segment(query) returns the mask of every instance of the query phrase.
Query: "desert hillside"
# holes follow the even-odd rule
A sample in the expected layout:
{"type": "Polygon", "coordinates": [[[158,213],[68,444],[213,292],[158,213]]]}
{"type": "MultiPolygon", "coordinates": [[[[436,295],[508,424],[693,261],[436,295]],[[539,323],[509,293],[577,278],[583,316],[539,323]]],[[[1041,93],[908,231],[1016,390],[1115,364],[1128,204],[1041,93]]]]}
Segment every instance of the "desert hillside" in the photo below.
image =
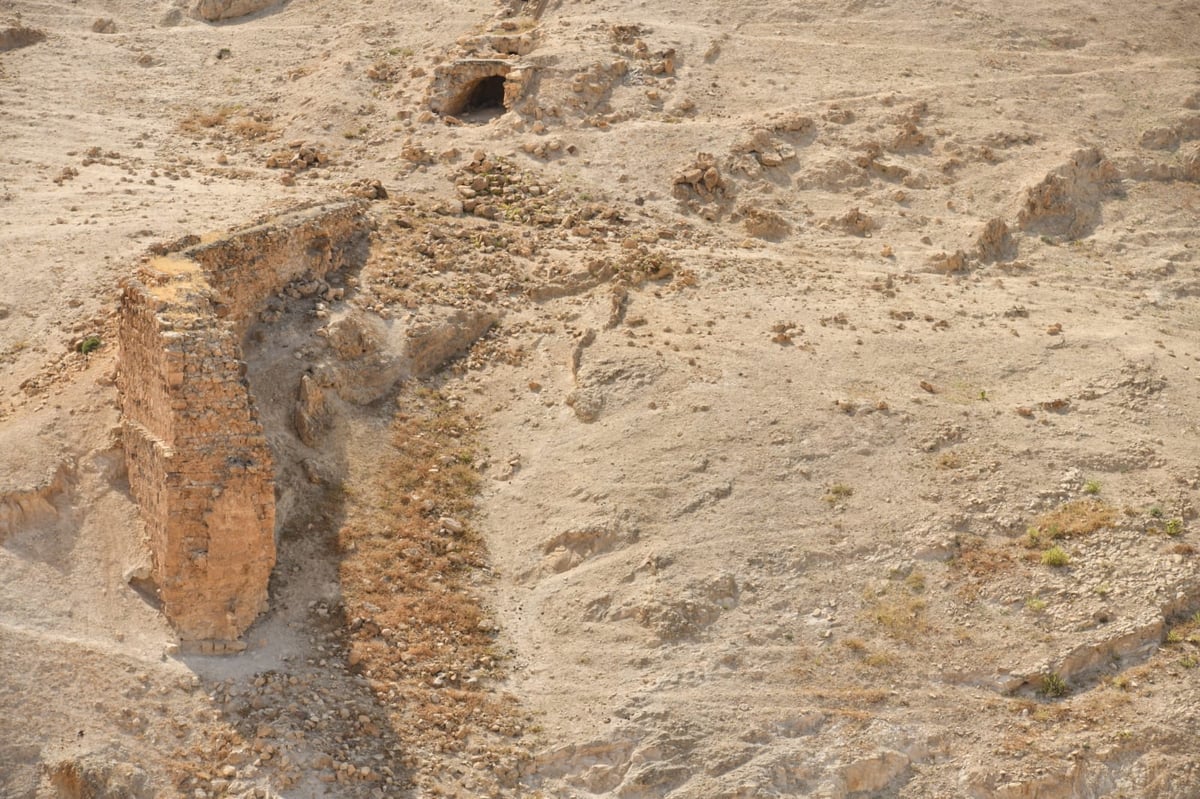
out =
{"type": "Polygon", "coordinates": [[[1188,799],[1200,795],[1200,76],[1200,3],[869,0],[396,2],[392,0],[0,0],[0,798],[429,797],[1188,799]]]}

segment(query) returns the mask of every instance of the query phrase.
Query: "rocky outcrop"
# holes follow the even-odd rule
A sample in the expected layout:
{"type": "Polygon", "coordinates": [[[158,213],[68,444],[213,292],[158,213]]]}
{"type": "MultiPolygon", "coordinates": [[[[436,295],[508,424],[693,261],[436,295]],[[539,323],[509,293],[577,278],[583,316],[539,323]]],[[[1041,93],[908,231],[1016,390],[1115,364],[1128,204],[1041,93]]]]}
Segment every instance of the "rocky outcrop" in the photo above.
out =
{"type": "Polygon", "coordinates": [[[197,19],[210,22],[232,19],[252,14],[277,4],[280,0],[197,0],[191,10],[191,16],[197,19]]]}
{"type": "Polygon", "coordinates": [[[203,652],[238,650],[237,639],[266,607],[268,578],[275,561],[275,498],[272,455],[246,381],[241,338],[266,299],[297,278],[318,277],[363,259],[368,227],[357,203],[343,203],[296,212],[243,231],[150,260],[124,288],[119,331],[122,429],[130,486],[146,525],[153,559],[152,578],[165,614],[183,640],[203,652]]]}
{"type": "Polygon", "coordinates": [[[526,85],[533,75],[532,66],[503,57],[489,58],[463,58],[438,67],[435,71],[427,100],[430,109],[436,113],[447,115],[458,115],[486,105],[499,106],[510,111],[525,93],[526,85]],[[494,82],[496,94],[493,102],[488,89],[494,82]]]}
{"type": "Polygon", "coordinates": [[[45,40],[46,36],[41,30],[19,26],[13,26],[0,29],[0,53],[36,44],[45,40]]]}
{"type": "Polygon", "coordinates": [[[1114,193],[1120,176],[1115,165],[1093,147],[1075,152],[1067,163],[1049,172],[1043,180],[1029,189],[1018,217],[1018,225],[1024,231],[1074,240],[1089,234],[1100,221],[1102,200],[1114,193]]]}
{"type": "Polygon", "coordinates": [[[113,758],[113,752],[103,751],[65,759],[53,764],[43,765],[44,776],[52,795],[58,799],[148,799],[156,794],[148,776],[142,768],[113,758]]]}
{"type": "Polygon", "coordinates": [[[302,375],[293,417],[293,422],[297,435],[304,444],[310,447],[316,447],[331,423],[331,413],[322,388],[310,375],[302,375]]]}
{"type": "Polygon", "coordinates": [[[8,487],[0,489],[0,542],[4,541],[8,536],[24,528],[56,519],[59,514],[54,504],[58,497],[65,492],[69,484],[73,469],[68,463],[62,462],[40,479],[26,485],[8,487]]]}
{"type": "MultiPolygon", "coordinates": [[[[497,321],[496,313],[486,309],[461,309],[432,306],[420,310],[407,324],[385,323],[375,315],[355,311],[329,325],[325,336],[335,357],[314,367],[312,390],[331,389],[344,401],[357,405],[366,405],[383,398],[400,380],[430,375],[448,361],[462,354],[497,321]]],[[[312,422],[300,419],[301,413],[311,418],[313,401],[304,397],[304,386],[297,409],[296,427],[298,434],[312,422]]]]}

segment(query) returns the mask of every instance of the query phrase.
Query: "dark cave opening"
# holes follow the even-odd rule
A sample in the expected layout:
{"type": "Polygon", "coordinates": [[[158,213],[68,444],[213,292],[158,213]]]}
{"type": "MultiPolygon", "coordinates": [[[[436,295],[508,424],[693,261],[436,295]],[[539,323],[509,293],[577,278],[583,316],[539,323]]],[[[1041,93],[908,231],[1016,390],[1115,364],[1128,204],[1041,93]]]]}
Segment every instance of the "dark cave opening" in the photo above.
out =
{"type": "Polygon", "coordinates": [[[480,79],[470,89],[463,109],[464,113],[494,109],[504,110],[505,80],[504,75],[494,75],[480,79]]]}

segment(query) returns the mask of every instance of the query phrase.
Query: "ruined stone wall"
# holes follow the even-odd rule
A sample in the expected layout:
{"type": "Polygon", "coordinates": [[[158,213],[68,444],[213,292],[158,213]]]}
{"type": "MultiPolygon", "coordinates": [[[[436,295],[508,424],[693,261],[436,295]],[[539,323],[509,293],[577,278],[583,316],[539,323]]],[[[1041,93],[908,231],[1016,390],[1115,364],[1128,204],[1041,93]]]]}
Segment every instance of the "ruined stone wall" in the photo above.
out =
{"type": "Polygon", "coordinates": [[[296,277],[317,277],[359,261],[365,256],[367,225],[358,204],[345,203],[293,213],[270,222],[148,262],[123,292],[120,332],[123,435],[131,488],[146,523],[154,562],[152,575],[164,612],[184,642],[194,642],[203,652],[238,649],[237,639],[266,607],[268,578],[275,561],[275,513],[272,457],[246,381],[240,339],[264,301],[296,277]]]}
{"type": "Polygon", "coordinates": [[[240,332],[250,323],[264,300],[291,282],[302,277],[319,278],[352,262],[363,245],[365,230],[360,206],[355,203],[339,203],[289,215],[285,220],[252,227],[231,236],[199,244],[185,251],[186,257],[200,264],[206,273],[216,314],[233,322],[240,332]]]}

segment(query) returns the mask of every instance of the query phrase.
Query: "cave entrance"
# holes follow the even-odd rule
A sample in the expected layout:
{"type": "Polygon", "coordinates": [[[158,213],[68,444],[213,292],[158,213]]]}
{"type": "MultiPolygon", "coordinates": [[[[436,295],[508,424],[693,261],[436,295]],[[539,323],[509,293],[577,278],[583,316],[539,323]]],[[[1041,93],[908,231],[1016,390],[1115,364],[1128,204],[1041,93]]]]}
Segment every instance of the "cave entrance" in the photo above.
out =
{"type": "Polygon", "coordinates": [[[478,79],[466,89],[462,113],[467,120],[474,122],[485,122],[502,114],[507,110],[504,105],[505,95],[505,75],[492,75],[478,79]]]}

